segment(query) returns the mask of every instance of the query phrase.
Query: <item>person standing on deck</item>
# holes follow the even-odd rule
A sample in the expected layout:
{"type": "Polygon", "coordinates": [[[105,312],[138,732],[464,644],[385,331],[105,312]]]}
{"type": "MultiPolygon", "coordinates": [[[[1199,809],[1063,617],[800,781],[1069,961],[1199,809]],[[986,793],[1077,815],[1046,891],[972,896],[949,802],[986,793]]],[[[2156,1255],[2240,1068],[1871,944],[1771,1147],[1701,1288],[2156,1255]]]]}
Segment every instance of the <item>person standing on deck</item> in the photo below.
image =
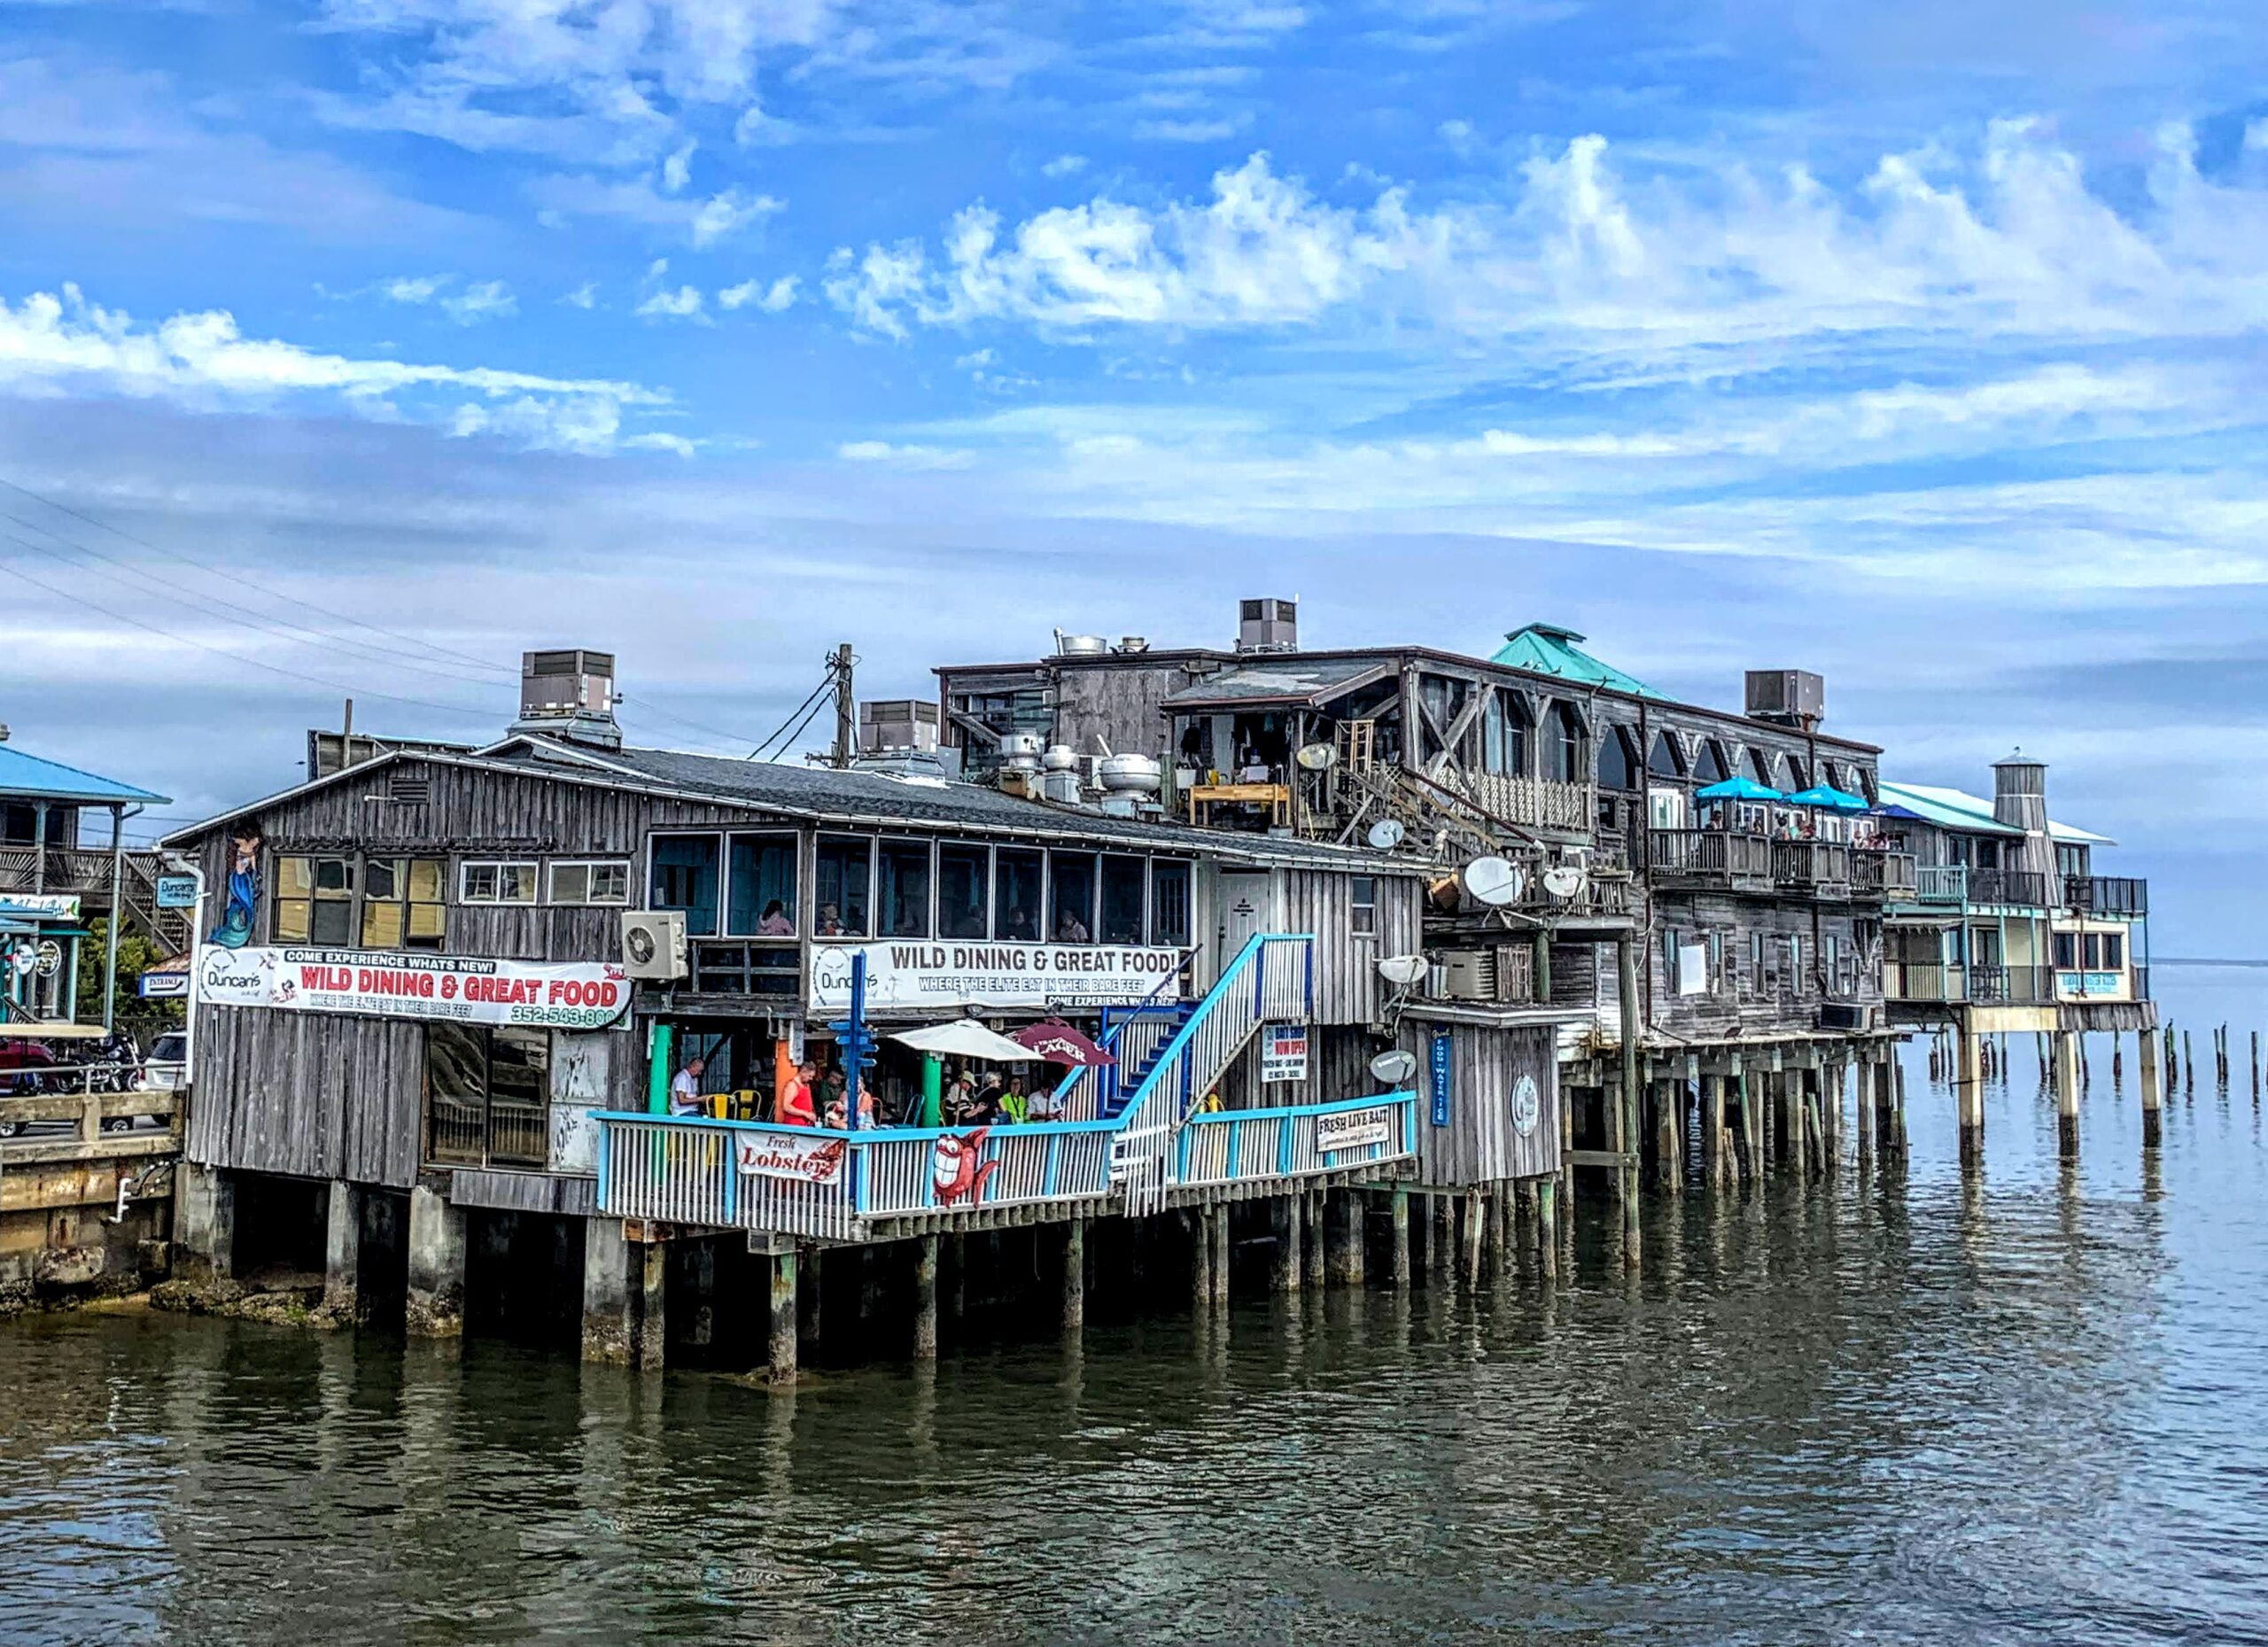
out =
{"type": "Polygon", "coordinates": [[[812,1086],[818,1070],[813,1063],[807,1061],[799,1066],[779,1096],[775,1109],[775,1119],[778,1124],[811,1127],[818,1124],[812,1086]]]}

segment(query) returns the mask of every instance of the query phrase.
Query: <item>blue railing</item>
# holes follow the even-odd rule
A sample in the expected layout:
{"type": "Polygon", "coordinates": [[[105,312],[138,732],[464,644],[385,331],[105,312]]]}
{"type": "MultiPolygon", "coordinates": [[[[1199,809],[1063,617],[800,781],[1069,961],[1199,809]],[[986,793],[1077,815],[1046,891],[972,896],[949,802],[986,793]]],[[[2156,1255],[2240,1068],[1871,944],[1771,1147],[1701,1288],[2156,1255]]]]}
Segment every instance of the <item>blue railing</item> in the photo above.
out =
{"type": "Polygon", "coordinates": [[[1416,1093],[1401,1091],[1373,1097],[1284,1107],[1201,1113],[1190,1116],[1177,1137],[1171,1182],[1180,1187],[1307,1177],[1414,1156],[1416,1093]]]}

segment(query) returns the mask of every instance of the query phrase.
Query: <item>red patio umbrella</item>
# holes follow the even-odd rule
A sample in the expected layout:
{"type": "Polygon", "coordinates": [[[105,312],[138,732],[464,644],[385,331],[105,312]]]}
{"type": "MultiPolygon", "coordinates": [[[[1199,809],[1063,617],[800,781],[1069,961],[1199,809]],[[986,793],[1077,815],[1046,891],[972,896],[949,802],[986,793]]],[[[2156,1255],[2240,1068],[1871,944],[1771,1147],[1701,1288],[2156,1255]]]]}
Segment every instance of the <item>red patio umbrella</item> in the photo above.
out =
{"type": "Polygon", "coordinates": [[[1019,1029],[1009,1037],[1040,1055],[1045,1061],[1072,1067],[1113,1065],[1116,1060],[1081,1030],[1059,1018],[1051,1018],[1019,1029]]]}

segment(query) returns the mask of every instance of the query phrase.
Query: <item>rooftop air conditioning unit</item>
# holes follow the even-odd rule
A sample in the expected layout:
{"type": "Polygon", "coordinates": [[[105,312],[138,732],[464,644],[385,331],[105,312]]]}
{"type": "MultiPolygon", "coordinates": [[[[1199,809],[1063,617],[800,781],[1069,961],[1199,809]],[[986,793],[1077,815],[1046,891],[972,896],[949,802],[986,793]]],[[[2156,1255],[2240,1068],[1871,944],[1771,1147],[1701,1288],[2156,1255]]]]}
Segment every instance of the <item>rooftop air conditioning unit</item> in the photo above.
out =
{"type": "Polygon", "coordinates": [[[939,748],[940,714],[938,705],[927,700],[870,700],[859,704],[859,752],[869,755],[902,750],[930,751],[939,748]]]}
{"type": "Polygon", "coordinates": [[[621,913],[621,932],[625,974],[631,979],[667,982],[684,978],[689,971],[686,915],[680,910],[631,910],[621,913]]]}
{"type": "Polygon", "coordinates": [[[1446,999],[1489,1003],[1498,999],[1498,970],[1496,952],[1493,949],[1447,951],[1441,957],[1441,970],[1446,975],[1441,994],[1446,999]]]}
{"type": "Polygon", "coordinates": [[[1802,670],[1748,671],[1745,677],[1745,707],[1748,717],[1771,723],[1809,729],[1819,725],[1824,719],[1824,683],[1821,676],[1802,670]]]}
{"type": "Polygon", "coordinates": [[[1297,602],[1290,599],[1265,598],[1241,602],[1237,650],[1241,653],[1274,653],[1297,650],[1297,602]]]}

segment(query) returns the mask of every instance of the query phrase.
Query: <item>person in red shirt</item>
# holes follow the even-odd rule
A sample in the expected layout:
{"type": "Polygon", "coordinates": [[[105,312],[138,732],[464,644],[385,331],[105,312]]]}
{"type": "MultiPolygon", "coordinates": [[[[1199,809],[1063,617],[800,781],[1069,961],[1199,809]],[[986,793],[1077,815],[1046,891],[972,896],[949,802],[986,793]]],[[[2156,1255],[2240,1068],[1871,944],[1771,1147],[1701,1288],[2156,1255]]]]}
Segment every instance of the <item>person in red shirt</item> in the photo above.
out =
{"type": "Polygon", "coordinates": [[[788,1084],[779,1094],[775,1113],[776,1123],[782,1125],[816,1127],[817,1122],[812,1093],[812,1083],[817,1073],[815,1065],[807,1061],[799,1066],[788,1084]]]}

